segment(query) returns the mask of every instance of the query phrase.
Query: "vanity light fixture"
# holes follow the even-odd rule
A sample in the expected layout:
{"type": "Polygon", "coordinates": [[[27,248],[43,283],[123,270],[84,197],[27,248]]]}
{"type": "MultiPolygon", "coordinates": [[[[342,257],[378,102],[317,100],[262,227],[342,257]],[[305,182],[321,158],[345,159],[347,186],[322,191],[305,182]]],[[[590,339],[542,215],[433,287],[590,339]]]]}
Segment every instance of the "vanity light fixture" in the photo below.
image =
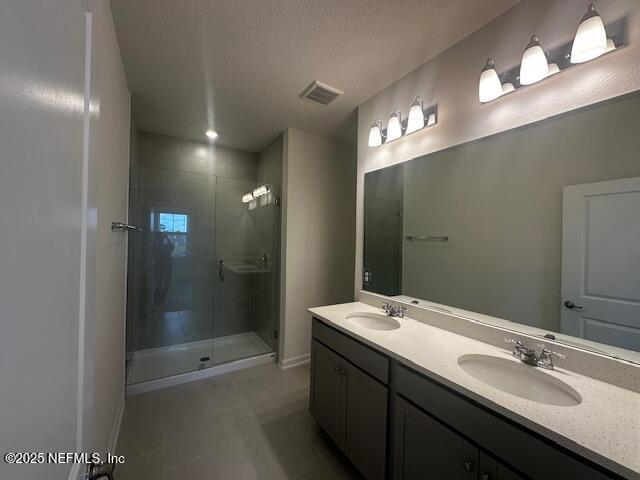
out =
{"type": "Polygon", "coordinates": [[[253,197],[252,193],[248,193],[243,195],[242,200],[243,203],[248,203],[254,200],[254,195],[253,197]]]}
{"type": "Polygon", "coordinates": [[[264,185],[262,185],[253,190],[253,197],[256,198],[257,198],[268,193],[269,191],[269,189],[264,185]]]}
{"type": "Polygon", "coordinates": [[[385,143],[388,143],[399,138],[403,135],[402,123],[401,118],[401,113],[399,109],[394,109],[388,121],[386,137],[385,143]]]}
{"type": "Polygon", "coordinates": [[[495,68],[495,63],[492,58],[488,58],[486,63],[481,72],[479,83],[479,102],[484,103],[489,102],[499,97],[503,94],[503,88],[495,68]]]}
{"type": "Polygon", "coordinates": [[[501,73],[497,72],[492,59],[488,60],[481,73],[479,84],[479,102],[484,103],[489,102],[514,91],[543,80],[581,63],[585,63],[598,57],[623,47],[626,27],[626,19],[622,18],[605,25],[594,4],[590,4],[587,12],[582,18],[573,40],[549,51],[545,52],[540,44],[540,39],[538,35],[533,35],[529,43],[523,52],[521,65],[501,73]],[[497,87],[501,78],[502,84],[500,93],[497,87]]]}
{"type": "Polygon", "coordinates": [[[523,85],[531,85],[547,77],[549,72],[549,67],[546,55],[540,44],[540,40],[538,35],[533,35],[523,54],[520,70],[520,83],[523,85]]]}
{"type": "Polygon", "coordinates": [[[206,136],[211,140],[213,140],[217,138],[218,137],[218,133],[214,130],[210,129],[206,131],[206,136]]]}
{"type": "Polygon", "coordinates": [[[587,12],[582,18],[577,30],[572,47],[570,60],[572,64],[583,63],[598,57],[607,52],[608,48],[607,38],[604,24],[594,4],[590,4],[587,12]]]}
{"type": "Polygon", "coordinates": [[[368,146],[371,147],[377,147],[383,144],[383,140],[382,125],[380,120],[375,120],[372,125],[369,133],[368,146]]]}
{"type": "Polygon", "coordinates": [[[423,98],[419,96],[415,98],[415,99],[410,108],[407,123],[405,134],[409,134],[421,129],[425,127],[425,116],[423,108],[423,98]]]}

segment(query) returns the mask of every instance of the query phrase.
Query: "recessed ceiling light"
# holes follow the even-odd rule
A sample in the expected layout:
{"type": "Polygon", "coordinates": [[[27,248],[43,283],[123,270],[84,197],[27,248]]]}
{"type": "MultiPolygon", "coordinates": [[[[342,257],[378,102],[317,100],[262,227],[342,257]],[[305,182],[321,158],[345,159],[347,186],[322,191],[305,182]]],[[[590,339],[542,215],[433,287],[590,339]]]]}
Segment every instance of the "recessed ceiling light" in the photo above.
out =
{"type": "Polygon", "coordinates": [[[206,131],[206,136],[210,139],[216,139],[218,136],[217,132],[211,129],[210,129],[206,131]]]}

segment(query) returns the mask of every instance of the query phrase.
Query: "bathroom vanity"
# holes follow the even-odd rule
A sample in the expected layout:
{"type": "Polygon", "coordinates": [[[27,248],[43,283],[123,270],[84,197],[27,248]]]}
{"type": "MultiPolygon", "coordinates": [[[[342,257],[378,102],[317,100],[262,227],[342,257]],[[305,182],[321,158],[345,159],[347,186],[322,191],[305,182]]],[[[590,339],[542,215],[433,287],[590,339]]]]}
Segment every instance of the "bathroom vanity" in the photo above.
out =
{"type": "MultiPolygon", "coordinates": [[[[542,479],[580,479],[587,480],[640,478],[640,393],[617,386],[558,367],[546,370],[526,365],[511,355],[512,345],[505,343],[503,348],[434,326],[423,319],[385,317],[380,308],[359,302],[312,309],[311,383],[310,410],[320,425],[365,477],[372,480],[475,479],[485,480],[542,479]],[[529,389],[521,387],[527,382],[546,382],[529,389]],[[500,384],[489,385],[493,368],[500,384]]],[[[429,317],[443,317],[444,313],[424,311],[419,314],[429,317]]]]}

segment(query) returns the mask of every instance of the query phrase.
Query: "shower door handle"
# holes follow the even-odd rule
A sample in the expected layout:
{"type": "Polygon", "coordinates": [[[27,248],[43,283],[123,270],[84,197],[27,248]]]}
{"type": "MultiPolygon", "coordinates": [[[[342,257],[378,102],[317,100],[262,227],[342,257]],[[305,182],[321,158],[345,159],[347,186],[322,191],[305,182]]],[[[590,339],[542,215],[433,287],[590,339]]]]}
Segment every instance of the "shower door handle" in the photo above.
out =
{"type": "Polygon", "coordinates": [[[130,230],[142,232],[143,230],[144,229],[138,227],[120,222],[112,222],[111,225],[111,229],[114,231],[118,231],[123,232],[130,231],[130,230]]]}
{"type": "Polygon", "coordinates": [[[218,272],[219,280],[222,281],[224,281],[224,261],[222,260],[219,261],[218,272]]]}

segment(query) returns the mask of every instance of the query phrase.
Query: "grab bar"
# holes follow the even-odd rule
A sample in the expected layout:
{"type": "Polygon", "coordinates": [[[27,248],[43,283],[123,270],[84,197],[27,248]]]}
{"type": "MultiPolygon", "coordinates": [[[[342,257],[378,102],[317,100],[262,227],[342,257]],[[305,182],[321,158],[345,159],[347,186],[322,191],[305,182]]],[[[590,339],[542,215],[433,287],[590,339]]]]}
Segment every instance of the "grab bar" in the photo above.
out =
{"type": "Polygon", "coordinates": [[[449,241],[449,236],[445,235],[446,236],[441,236],[421,235],[409,235],[405,238],[410,241],[418,240],[423,241],[438,241],[445,242],[449,241]]]}

